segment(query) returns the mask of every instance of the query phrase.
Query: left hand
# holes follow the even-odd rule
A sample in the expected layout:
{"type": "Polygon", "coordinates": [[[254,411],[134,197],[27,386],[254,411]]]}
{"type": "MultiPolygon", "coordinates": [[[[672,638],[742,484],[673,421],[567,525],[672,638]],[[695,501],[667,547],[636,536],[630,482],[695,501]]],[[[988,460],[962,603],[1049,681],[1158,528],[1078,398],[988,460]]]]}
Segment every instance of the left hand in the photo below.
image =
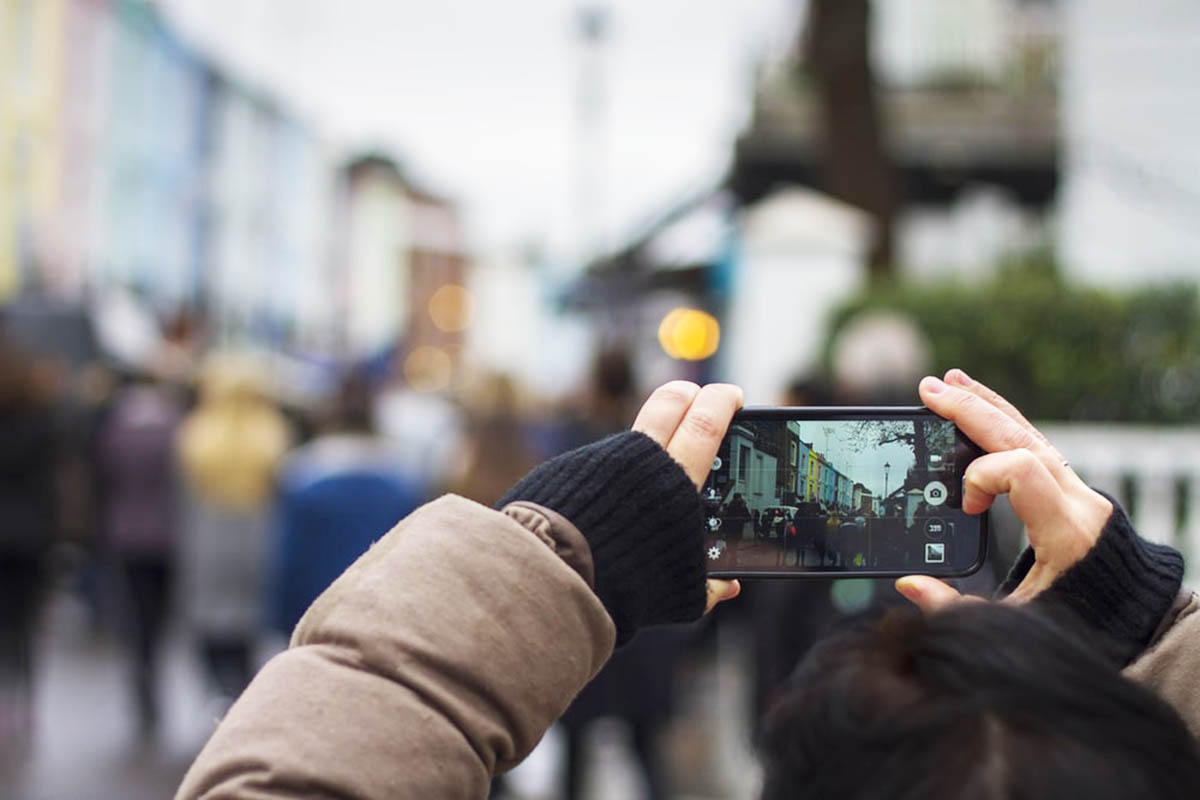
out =
{"type": "MultiPolygon", "coordinates": [[[[1020,603],[1033,599],[1087,554],[1099,537],[1112,511],[1112,503],[1084,483],[1042,433],[1002,396],[955,368],[946,373],[944,382],[930,376],[923,379],[918,390],[925,406],[955,423],[969,437],[989,453],[969,465],[964,476],[963,511],[972,514],[984,513],[998,494],[1007,494],[1017,516],[1025,523],[1027,538],[1035,554],[1035,564],[1006,601],[1020,603]]],[[[896,581],[896,589],[925,612],[938,610],[960,599],[958,591],[931,576],[907,576],[896,581]]]]}
{"type": "MultiPolygon", "coordinates": [[[[732,416],[744,402],[741,388],[730,384],[708,384],[702,388],[694,383],[678,380],[663,385],[652,393],[640,410],[631,429],[643,433],[658,442],[683,468],[698,490],[706,480],[732,416]]],[[[718,603],[733,598],[740,594],[740,582],[708,579],[706,584],[707,596],[705,614],[718,603]]]]}

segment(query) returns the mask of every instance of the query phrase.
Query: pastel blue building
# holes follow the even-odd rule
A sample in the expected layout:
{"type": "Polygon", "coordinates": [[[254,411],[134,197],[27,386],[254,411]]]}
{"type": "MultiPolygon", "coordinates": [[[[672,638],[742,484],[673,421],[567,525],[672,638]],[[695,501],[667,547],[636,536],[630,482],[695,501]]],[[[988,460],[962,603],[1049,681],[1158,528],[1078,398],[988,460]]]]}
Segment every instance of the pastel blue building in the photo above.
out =
{"type": "Polygon", "coordinates": [[[203,251],[200,218],[206,183],[207,162],[204,141],[208,103],[207,69],[203,61],[181,43],[151,6],[132,0],[119,0],[108,20],[107,83],[103,88],[105,120],[97,189],[94,265],[102,282],[136,289],[158,309],[171,309],[190,300],[203,251]]]}

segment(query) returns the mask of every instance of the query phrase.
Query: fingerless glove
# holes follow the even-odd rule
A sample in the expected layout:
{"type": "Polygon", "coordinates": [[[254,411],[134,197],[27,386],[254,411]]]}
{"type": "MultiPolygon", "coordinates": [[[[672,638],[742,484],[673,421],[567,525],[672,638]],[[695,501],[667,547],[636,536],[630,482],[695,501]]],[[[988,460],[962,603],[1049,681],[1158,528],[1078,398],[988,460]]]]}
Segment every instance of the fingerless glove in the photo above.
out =
{"type": "Polygon", "coordinates": [[[616,625],[618,646],[630,640],[640,627],[655,624],[693,621],[703,615],[706,569],[703,551],[703,510],[697,489],[680,465],[657,443],[642,433],[627,432],[581,447],[543,463],[518,482],[497,504],[497,509],[516,501],[529,501],[558,512],[578,528],[589,543],[595,570],[595,591],[616,625]]]}
{"type": "MultiPolygon", "coordinates": [[[[1105,495],[1113,504],[1113,511],[1096,543],[1086,556],[1055,580],[1049,588],[1032,601],[1032,605],[1074,624],[1082,624],[1085,633],[1116,666],[1124,667],[1146,648],[1180,590],[1184,568],[1182,555],[1173,548],[1144,540],[1136,533],[1122,508],[1113,498],[1105,495]]],[[[1026,548],[998,590],[1000,597],[1010,594],[1030,570],[1035,560],[1032,548],[1026,548]]]]}

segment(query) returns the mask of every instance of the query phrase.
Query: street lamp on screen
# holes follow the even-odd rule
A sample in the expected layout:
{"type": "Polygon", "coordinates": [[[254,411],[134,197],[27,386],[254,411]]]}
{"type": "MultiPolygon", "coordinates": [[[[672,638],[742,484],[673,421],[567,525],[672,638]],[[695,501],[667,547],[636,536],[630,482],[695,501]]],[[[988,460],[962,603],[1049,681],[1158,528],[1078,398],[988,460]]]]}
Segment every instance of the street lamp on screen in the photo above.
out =
{"type": "Polygon", "coordinates": [[[883,498],[885,502],[888,496],[888,477],[890,469],[890,463],[886,461],[883,467],[885,475],[885,482],[883,498]]]}

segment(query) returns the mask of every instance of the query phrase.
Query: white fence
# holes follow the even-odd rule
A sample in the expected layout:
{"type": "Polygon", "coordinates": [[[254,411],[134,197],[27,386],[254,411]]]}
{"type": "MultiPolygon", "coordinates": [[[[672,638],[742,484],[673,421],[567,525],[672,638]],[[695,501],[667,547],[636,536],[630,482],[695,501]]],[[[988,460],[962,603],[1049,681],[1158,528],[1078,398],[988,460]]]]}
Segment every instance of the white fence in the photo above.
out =
{"type": "Polygon", "coordinates": [[[1200,590],[1200,426],[1155,427],[1120,425],[1047,424],[1038,426],[1075,469],[1089,484],[1110,494],[1122,503],[1140,534],[1149,540],[1172,545],[1184,553],[1188,567],[1185,579],[1190,588],[1200,590]]]}

